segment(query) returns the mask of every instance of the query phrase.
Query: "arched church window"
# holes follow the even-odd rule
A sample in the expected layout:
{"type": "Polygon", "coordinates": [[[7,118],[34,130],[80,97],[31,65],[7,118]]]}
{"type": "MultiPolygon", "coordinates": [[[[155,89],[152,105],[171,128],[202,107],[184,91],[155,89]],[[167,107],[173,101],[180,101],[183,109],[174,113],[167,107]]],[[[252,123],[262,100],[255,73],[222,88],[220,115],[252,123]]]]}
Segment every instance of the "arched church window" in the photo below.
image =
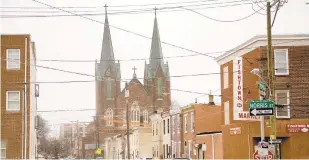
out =
{"type": "Polygon", "coordinates": [[[162,95],[162,78],[158,78],[157,85],[157,93],[158,97],[161,97],[162,95]]]}
{"type": "Polygon", "coordinates": [[[106,82],[106,92],[108,100],[110,98],[112,98],[112,90],[111,92],[112,87],[111,80],[112,82],[111,78],[108,78],[106,82]]]}
{"type": "Polygon", "coordinates": [[[139,122],[140,120],[140,110],[138,104],[135,102],[134,102],[131,108],[131,121],[134,122],[139,122]]]}
{"type": "Polygon", "coordinates": [[[106,126],[113,126],[113,110],[110,108],[108,108],[106,112],[106,126]]]}
{"type": "Polygon", "coordinates": [[[143,113],[144,120],[143,118],[144,122],[144,123],[148,123],[148,111],[146,109],[143,113]]]}

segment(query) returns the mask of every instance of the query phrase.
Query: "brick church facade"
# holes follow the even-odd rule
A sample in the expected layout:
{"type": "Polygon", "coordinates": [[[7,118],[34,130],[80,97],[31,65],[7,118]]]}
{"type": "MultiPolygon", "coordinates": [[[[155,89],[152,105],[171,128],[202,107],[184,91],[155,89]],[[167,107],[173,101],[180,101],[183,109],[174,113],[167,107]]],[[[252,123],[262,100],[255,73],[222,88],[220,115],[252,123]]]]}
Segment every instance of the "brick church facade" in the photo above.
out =
{"type": "Polygon", "coordinates": [[[102,48],[100,62],[97,62],[95,66],[96,82],[96,113],[98,129],[100,133],[98,137],[101,145],[104,138],[127,132],[126,131],[126,110],[128,106],[129,112],[130,126],[133,127],[150,125],[150,121],[149,116],[154,113],[157,109],[169,110],[171,103],[169,69],[168,62],[164,63],[157,20],[155,16],[151,45],[149,63],[145,61],[145,65],[143,83],[136,77],[135,70],[133,76],[130,82],[125,82],[121,80],[121,69],[119,61],[117,62],[114,58],[114,54],[109,24],[107,14],[105,18],[104,30],[102,48]],[[129,92],[129,97],[125,97],[125,88],[121,89],[121,83],[126,83],[127,89],[129,92]]]}

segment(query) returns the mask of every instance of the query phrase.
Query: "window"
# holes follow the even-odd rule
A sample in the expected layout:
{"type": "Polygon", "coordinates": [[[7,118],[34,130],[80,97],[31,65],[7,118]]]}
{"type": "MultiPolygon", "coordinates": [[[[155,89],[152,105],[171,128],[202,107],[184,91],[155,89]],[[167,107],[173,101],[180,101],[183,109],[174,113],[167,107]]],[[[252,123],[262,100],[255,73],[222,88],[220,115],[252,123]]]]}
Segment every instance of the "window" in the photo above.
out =
{"type": "Polygon", "coordinates": [[[172,116],[172,123],[171,121],[172,132],[173,136],[175,133],[175,129],[176,125],[175,120],[175,116],[176,115],[172,116]]]}
{"type": "Polygon", "coordinates": [[[148,115],[148,111],[146,110],[142,113],[144,113],[144,123],[148,123],[148,117],[149,119],[148,115]]]}
{"type": "Polygon", "coordinates": [[[153,130],[153,137],[154,135],[154,127],[155,129],[154,124],[152,124],[152,130],[153,128],[152,132],[153,130]]]}
{"type": "Polygon", "coordinates": [[[6,145],[7,147],[6,141],[1,140],[1,159],[4,158],[6,158],[6,150],[7,152],[6,145]]]}
{"type": "Polygon", "coordinates": [[[178,122],[177,127],[177,132],[179,135],[180,131],[180,123],[181,125],[180,120],[180,115],[179,115],[175,118],[177,118],[177,124],[178,122]]]}
{"type": "Polygon", "coordinates": [[[189,149],[188,150],[188,155],[190,159],[191,157],[191,141],[188,141],[188,145],[189,149]]]}
{"type": "Polygon", "coordinates": [[[20,69],[20,49],[7,49],[7,69],[20,69]]]}
{"type": "Polygon", "coordinates": [[[279,106],[274,108],[276,108],[276,117],[279,118],[290,118],[290,108],[289,91],[287,90],[276,90],[275,93],[276,104],[280,105],[279,106]]]}
{"type": "Polygon", "coordinates": [[[157,91],[158,97],[161,97],[162,95],[162,78],[158,78],[157,85],[157,91]]]}
{"type": "Polygon", "coordinates": [[[275,63],[274,61],[275,67],[275,75],[289,75],[289,70],[288,49],[275,49],[274,52],[274,59],[275,63]]]}
{"type": "Polygon", "coordinates": [[[158,123],[156,123],[156,135],[158,135],[158,123]]]}
{"type": "Polygon", "coordinates": [[[228,71],[228,66],[227,66],[223,68],[223,89],[225,89],[229,87],[229,79],[228,74],[229,76],[228,71]]]}
{"type": "Polygon", "coordinates": [[[131,108],[131,121],[134,122],[140,122],[140,112],[139,107],[136,102],[134,102],[131,108]]]}
{"type": "Polygon", "coordinates": [[[164,136],[165,134],[165,120],[163,120],[163,126],[164,136]]]}
{"type": "Polygon", "coordinates": [[[167,132],[169,135],[169,131],[170,121],[171,120],[167,119],[167,132]]]}
{"type": "Polygon", "coordinates": [[[229,112],[230,114],[229,109],[229,101],[225,102],[224,103],[224,117],[225,125],[230,124],[230,119],[229,112]]]}
{"type": "Polygon", "coordinates": [[[185,133],[187,133],[188,129],[187,119],[187,115],[185,113],[184,118],[184,122],[185,120],[184,126],[185,124],[184,129],[185,127],[185,133]]]}
{"type": "Polygon", "coordinates": [[[107,99],[111,99],[112,97],[112,92],[111,94],[112,90],[111,92],[112,87],[111,84],[112,86],[111,82],[111,78],[108,78],[106,82],[106,89],[107,95],[107,99]]]}
{"type": "Polygon", "coordinates": [[[20,109],[20,92],[18,91],[7,91],[6,96],[6,110],[9,111],[19,111],[20,109]]]}
{"type": "Polygon", "coordinates": [[[195,113],[191,112],[191,132],[194,132],[194,114],[195,113]]]}
{"type": "Polygon", "coordinates": [[[113,111],[110,107],[108,110],[107,108],[106,115],[106,126],[113,126],[113,111]]]}

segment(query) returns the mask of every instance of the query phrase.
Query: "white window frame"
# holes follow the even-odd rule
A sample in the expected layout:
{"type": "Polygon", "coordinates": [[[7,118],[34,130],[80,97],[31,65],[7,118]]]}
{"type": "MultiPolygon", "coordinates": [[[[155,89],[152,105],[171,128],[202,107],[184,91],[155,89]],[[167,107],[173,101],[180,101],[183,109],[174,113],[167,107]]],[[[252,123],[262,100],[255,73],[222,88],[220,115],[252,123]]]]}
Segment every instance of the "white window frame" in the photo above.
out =
{"type": "Polygon", "coordinates": [[[277,113],[277,107],[275,107],[276,113],[276,118],[291,118],[290,115],[290,91],[288,90],[275,90],[275,101],[277,105],[277,93],[287,93],[287,104],[285,104],[286,106],[284,107],[287,107],[288,115],[286,116],[278,116],[277,113]]]}
{"type": "Polygon", "coordinates": [[[275,75],[280,75],[278,76],[283,75],[289,75],[289,56],[288,49],[275,49],[274,52],[274,63],[275,71],[275,75]],[[284,73],[277,73],[277,69],[276,71],[277,68],[276,63],[277,65],[276,61],[277,57],[276,59],[277,55],[276,52],[281,52],[279,53],[284,52],[285,52],[286,56],[286,65],[287,63],[286,68],[286,72],[284,73]]]}
{"type": "Polygon", "coordinates": [[[191,118],[190,116],[191,120],[191,127],[190,125],[191,129],[191,132],[194,132],[194,114],[195,113],[191,112],[191,118]]]}
{"type": "Polygon", "coordinates": [[[21,100],[20,95],[20,91],[7,91],[6,94],[6,111],[20,111],[20,104],[21,100]],[[9,96],[8,98],[9,93],[18,93],[19,101],[18,99],[19,103],[19,109],[10,109],[9,106],[9,96]]]}
{"type": "Polygon", "coordinates": [[[0,156],[1,159],[5,159],[6,158],[7,148],[7,141],[3,140],[5,141],[1,140],[1,152],[0,150],[1,158],[0,156]],[[4,156],[1,154],[3,149],[4,150],[5,150],[4,154],[5,152],[4,156]],[[6,147],[3,147],[4,146],[6,147]]]}
{"type": "Polygon", "coordinates": [[[148,111],[146,110],[143,112],[144,116],[144,123],[148,123],[149,119],[148,115],[148,111]]]}
{"type": "Polygon", "coordinates": [[[20,70],[21,64],[20,62],[21,58],[20,49],[15,49],[11,48],[13,49],[8,49],[6,50],[7,54],[6,53],[7,58],[6,56],[7,62],[6,60],[7,65],[7,67],[6,65],[7,70],[20,70]],[[9,51],[11,50],[17,50],[19,54],[19,59],[9,59],[9,51]],[[9,67],[9,63],[12,63],[13,60],[13,64],[14,62],[15,64],[14,60],[15,61],[18,60],[18,67],[9,67]]]}
{"type": "Polygon", "coordinates": [[[184,122],[185,120],[184,127],[185,133],[189,132],[187,130],[187,124],[188,126],[187,121],[187,114],[185,114],[184,117],[184,122]]]}
{"type": "Polygon", "coordinates": [[[224,102],[224,119],[225,125],[231,124],[230,123],[230,110],[228,109],[230,109],[229,105],[229,101],[225,101],[227,102],[224,102]]]}
{"type": "Polygon", "coordinates": [[[228,74],[229,70],[229,67],[227,66],[226,65],[223,69],[223,89],[225,89],[229,88],[229,72],[228,74]]]}

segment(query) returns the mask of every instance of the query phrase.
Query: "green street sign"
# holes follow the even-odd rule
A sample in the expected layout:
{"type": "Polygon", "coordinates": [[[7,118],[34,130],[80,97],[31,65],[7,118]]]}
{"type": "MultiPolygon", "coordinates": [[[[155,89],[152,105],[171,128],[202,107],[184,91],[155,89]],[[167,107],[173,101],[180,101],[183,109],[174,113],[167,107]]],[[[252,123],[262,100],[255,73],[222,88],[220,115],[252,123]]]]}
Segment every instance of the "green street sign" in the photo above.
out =
{"type": "Polygon", "coordinates": [[[259,109],[270,108],[274,108],[274,102],[269,100],[253,100],[255,101],[251,101],[249,104],[249,108],[252,109],[259,109]]]}
{"type": "Polygon", "coordinates": [[[260,90],[266,91],[267,85],[263,82],[259,82],[258,87],[259,87],[259,91],[260,90]]]}

